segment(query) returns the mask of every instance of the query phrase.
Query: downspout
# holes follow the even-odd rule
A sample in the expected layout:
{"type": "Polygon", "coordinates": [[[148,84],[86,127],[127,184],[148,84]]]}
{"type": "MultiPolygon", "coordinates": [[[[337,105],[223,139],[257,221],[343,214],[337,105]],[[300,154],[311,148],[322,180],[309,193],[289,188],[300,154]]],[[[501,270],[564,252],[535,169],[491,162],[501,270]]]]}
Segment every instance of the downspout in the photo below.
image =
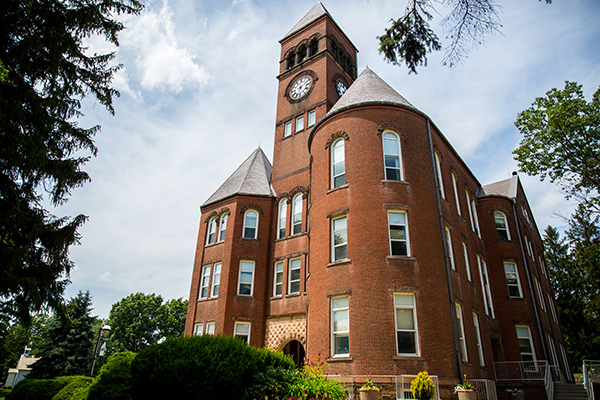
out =
{"type": "Polygon", "coordinates": [[[519,239],[521,254],[525,268],[528,285],[533,305],[534,312],[539,334],[543,352],[545,360],[548,360],[548,356],[546,347],[545,340],[539,317],[537,300],[532,283],[531,274],[528,264],[526,255],[524,250],[524,246],[518,220],[516,206],[516,198],[513,198],[512,205],[515,222],[517,228],[517,232],[519,239]]]}
{"type": "Polygon", "coordinates": [[[459,347],[458,338],[456,315],[455,305],[452,287],[450,267],[449,262],[446,236],[441,204],[440,190],[436,172],[435,158],[434,153],[429,119],[427,119],[427,131],[431,157],[432,166],[434,173],[434,179],[438,214],[442,240],[446,272],[451,314],[454,341],[455,353],[458,371],[461,383],[464,383],[464,378],[462,366],[462,360],[459,347]]]}

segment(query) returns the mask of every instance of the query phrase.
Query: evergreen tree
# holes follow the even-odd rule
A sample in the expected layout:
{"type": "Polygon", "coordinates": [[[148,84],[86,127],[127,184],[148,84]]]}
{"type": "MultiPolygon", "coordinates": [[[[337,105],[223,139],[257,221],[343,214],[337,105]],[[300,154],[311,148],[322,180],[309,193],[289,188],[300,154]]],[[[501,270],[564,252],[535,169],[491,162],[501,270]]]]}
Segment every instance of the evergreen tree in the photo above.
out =
{"type": "Polygon", "coordinates": [[[67,318],[54,317],[49,323],[46,333],[45,342],[40,350],[41,359],[34,364],[29,378],[48,379],[68,375],[85,375],[89,374],[93,357],[95,333],[93,327],[97,318],[90,315],[92,307],[90,292],[79,292],[79,294],[71,299],[66,306],[66,312],[67,318]]]}

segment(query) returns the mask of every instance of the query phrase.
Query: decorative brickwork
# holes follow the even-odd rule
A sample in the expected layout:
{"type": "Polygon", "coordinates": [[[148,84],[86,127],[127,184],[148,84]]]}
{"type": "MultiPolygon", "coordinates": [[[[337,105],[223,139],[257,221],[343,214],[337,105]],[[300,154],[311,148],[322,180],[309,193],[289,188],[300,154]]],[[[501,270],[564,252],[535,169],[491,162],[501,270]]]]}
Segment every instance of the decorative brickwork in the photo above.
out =
{"type": "Polygon", "coordinates": [[[292,340],[297,340],[306,348],[306,314],[296,314],[295,315],[291,315],[267,318],[266,331],[265,347],[273,349],[280,350],[289,342],[292,340]]]}

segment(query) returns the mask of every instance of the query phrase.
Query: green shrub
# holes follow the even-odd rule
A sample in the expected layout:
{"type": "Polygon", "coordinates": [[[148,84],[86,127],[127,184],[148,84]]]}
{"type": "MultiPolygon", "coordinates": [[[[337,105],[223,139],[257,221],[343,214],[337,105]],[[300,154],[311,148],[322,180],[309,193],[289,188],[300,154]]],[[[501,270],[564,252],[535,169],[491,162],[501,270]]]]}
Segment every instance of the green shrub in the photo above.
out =
{"type": "Polygon", "coordinates": [[[6,400],[52,400],[53,397],[75,377],[59,377],[55,379],[27,379],[23,380],[16,385],[11,393],[6,398],[6,400]]]}
{"type": "Polygon", "coordinates": [[[287,357],[269,350],[253,348],[236,338],[221,336],[206,335],[168,339],[161,344],[151,346],[138,353],[131,366],[132,382],[131,392],[134,399],[139,400],[172,398],[197,399],[243,399],[254,381],[255,377],[271,368],[294,369],[296,365],[287,357]]]}
{"type": "Polygon", "coordinates": [[[411,382],[411,390],[415,399],[422,400],[432,399],[435,394],[435,386],[432,379],[428,375],[427,371],[423,371],[418,373],[417,377],[411,382]]]}
{"type": "Polygon", "coordinates": [[[136,355],[135,353],[127,351],[114,354],[108,358],[107,362],[102,367],[98,375],[89,389],[88,396],[88,400],[123,400],[130,399],[131,371],[131,364],[136,355]]]}
{"type": "Polygon", "coordinates": [[[289,397],[296,399],[312,399],[335,400],[339,400],[348,399],[344,389],[339,382],[328,379],[324,376],[302,371],[298,375],[289,389],[289,397]]]}
{"type": "Polygon", "coordinates": [[[69,378],[67,385],[62,388],[59,392],[52,397],[52,400],[85,400],[87,397],[88,390],[93,381],[92,377],[80,376],[73,376],[64,378],[69,378]]]}

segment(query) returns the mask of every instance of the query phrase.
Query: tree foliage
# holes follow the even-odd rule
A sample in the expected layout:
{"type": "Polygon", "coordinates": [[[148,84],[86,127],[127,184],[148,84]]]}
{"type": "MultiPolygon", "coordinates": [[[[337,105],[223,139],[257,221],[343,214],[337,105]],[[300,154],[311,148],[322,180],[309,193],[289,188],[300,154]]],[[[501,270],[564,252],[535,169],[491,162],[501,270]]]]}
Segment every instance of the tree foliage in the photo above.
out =
{"type": "Polygon", "coordinates": [[[31,378],[39,378],[46,379],[69,375],[88,375],[90,370],[94,348],[92,343],[95,336],[93,327],[96,318],[90,315],[92,307],[91,298],[89,292],[79,292],[79,294],[71,299],[66,306],[66,319],[60,318],[53,318],[48,325],[45,340],[40,349],[39,355],[41,359],[34,363],[30,374],[31,378]]]}
{"type": "MultiPolygon", "coordinates": [[[[427,54],[436,51],[442,50],[443,46],[438,36],[429,25],[435,11],[434,0],[409,0],[403,16],[397,19],[392,19],[390,27],[385,29],[385,34],[379,37],[380,46],[379,50],[384,56],[387,61],[397,65],[406,64],[410,72],[415,73],[418,66],[427,66],[427,54]]],[[[447,33],[446,38],[450,43],[445,49],[445,55],[441,64],[452,67],[459,63],[470,54],[470,48],[483,43],[486,37],[499,32],[501,27],[500,20],[498,14],[502,7],[491,0],[441,0],[441,5],[450,9],[449,14],[441,21],[442,27],[447,33]]],[[[546,0],[547,4],[552,0],[546,0]]]]}
{"type": "Polygon", "coordinates": [[[29,1],[3,0],[0,14],[0,160],[0,258],[3,264],[0,273],[0,309],[27,322],[31,311],[38,311],[48,306],[60,311],[72,263],[68,256],[68,248],[79,241],[78,228],[85,222],[86,216],[57,217],[44,208],[47,200],[53,205],[63,204],[72,190],[82,185],[90,179],[82,167],[97,150],[92,139],[100,127],[83,128],[77,124],[83,97],[92,94],[109,112],[114,113],[112,98],[119,93],[111,86],[112,77],[119,66],[110,63],[116,53],[92,54],[85,48],[84,39],[93,35],[118,46],[118,33],[125,27],[113,17],[120,13],[138,14],[142,7],[138,0],[33,0],[29,1]]]}
{"type": "Polygon", "coordinates": [[[179,299],[170,300],[164,303],[161,295],[152,294],[134,293],[113,304],[109,316],[109,324],[111,328],[111,347],[116,351],[132,351],[136,352],[167,337],[175,337],[183,334],[187,309],[187,300],[179,299]]]}
{"type": "Polygon", "coordinates": [[[600,200],[598,196],[600,188],[600,87],[593,95],[592,101],[587,102],[583,94],[581,85],[567,81],[563,90],[554,88],[547,92],[545,97],[536,98],[531,107],[519,114],[515,124],[523,136],[518,148],[513,152],[521,170],[531,175],[539,175],[542,180],[549,178],[550,182],[558,182],[566,192],[568,197],[573,196],[588,203],[589,207],[600,213],[600,200]]]}

